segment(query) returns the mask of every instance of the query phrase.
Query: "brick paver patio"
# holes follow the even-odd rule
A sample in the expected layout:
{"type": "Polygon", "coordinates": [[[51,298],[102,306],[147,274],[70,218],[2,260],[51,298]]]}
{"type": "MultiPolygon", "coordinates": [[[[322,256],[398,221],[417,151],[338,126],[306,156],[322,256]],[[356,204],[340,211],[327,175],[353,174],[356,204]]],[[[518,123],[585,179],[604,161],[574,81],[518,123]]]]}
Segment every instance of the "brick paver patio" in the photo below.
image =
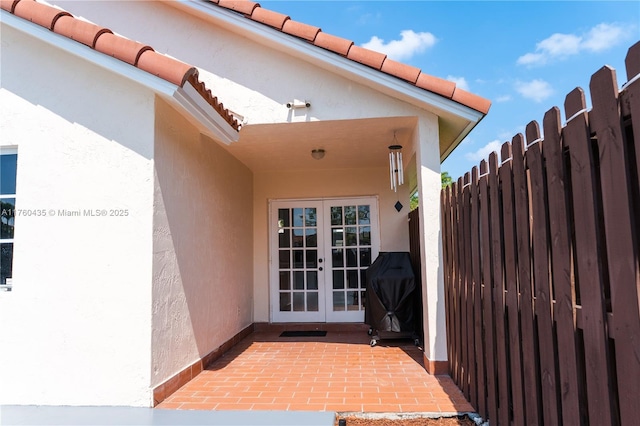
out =
{"type": "Polygon", "coordinates": [[[451,413],[474,412],[473,408],[448,376],[431,376],[424,370],[421,350],[410,340],[381,340],[376,347],[370,347],[366,330],[342,332],[329,331],[326,337],[303,337],[289,338],[279,337],[281,331],[258,331],[250,335],[157,407],[167,409],[244,410],[310,410],[314,411],[406,413],[410,412],[451,413]]]}

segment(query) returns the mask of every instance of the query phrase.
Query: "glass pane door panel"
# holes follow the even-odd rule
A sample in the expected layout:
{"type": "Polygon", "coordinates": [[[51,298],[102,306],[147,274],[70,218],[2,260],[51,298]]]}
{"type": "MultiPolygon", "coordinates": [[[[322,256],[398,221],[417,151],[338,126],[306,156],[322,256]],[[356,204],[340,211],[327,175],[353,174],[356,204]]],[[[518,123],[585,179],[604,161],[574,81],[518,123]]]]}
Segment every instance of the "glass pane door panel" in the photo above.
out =
{"type": "Polygon", "coordinates": [[[341,205],[332,204],[328,211],[331,225],[330,236],[331,252],[332,288],[331,297],[327,300],[334,312],[362,312],[364,308],[364,302],[366,290],[366,269],[371,265],[374,250],[377,254],[377,248],[373,247],[372,229],[375,224],[372,214],[372,204],[363,198],[362,202],[350,202],[346,201],[341,205]]]}
{"type": "Polygon", "coordinates": [[[317,312],[319,309],[319,294],[316,292],[308,292],[307,295],[307,310],[310,311],[317,312]]]}
{"type": "Polygon", "coordinates": [[[302,271],[294,271],[294,284],[293,289],[296,290],[304,290],[305,285],[304,282],[304,272],[302,271]]]}
{"type": "Polygon", "coordinates": [[[280,290],[289,290],[291,289],[290,278],[290,273],[286,271],[281,271],[279,274],[280,279],[279,282],[279,286],[280,290]]]}
{"type": "Polygon", "coordinates": [[[287,230],[283,229],[282,232],[279,232],[279,247],[282,248],[289,248],[291,243],[291,241],[290,230],[286,229],[287,230]]]}
{"type": "Polygon", "coordinates": [[[344,292],[340,292],[334,291],[333,294],[333,310],[336,311],[345,311],[345,294],[344,292]]]}
{"type": "Polygon", "coordinates": [[[342,207],[338,206],[334,207],[331,207],[331,225],[342,225],[343,223],[342,207]]]}
{"type": "MultiPolygon", "coordinates": [[[[273,305],[273,321],[324,321],[324,297],[319,293],[325,289],[321,285],[320,274],[321,269],[322,249],[319,245],[322,240],[320,235],[322,221],[318,214],[322,211],[322,202],[290,202],[284,201],[273,203],[277,207],[277,218],[272,228],[277,234],[272,244],[277,244],[277,275],[271,275],[278,280],[277,287],[272,288],[272,298],[278,302],[277,307],[273,305]]],[[[272,209],[272,214],[276,211],[272,209]]]]}

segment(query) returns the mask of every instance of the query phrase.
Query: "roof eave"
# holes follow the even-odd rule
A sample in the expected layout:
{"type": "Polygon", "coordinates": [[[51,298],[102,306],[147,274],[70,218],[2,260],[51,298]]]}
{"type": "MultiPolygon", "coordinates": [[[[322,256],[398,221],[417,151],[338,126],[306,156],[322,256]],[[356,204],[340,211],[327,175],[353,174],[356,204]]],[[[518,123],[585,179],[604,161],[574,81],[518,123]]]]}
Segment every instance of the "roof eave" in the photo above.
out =
{"type": "Polygon", "coordinates": [[[456,146],[486,114],[434,93],[415,86],[398,78],[361,64],[287,34],[283,33],[261,23],[250,20],[235,12],[217,6],[207,1],[189,0],[175,0],[167,4],[204,19],[224,28],[267,46],[294,56],[327,70],[369,87],[375,90],[433,113],[444,119],[449,115],[454,115],[468,121],[467,126],[461,126],[456,139],[451,141],[440,141],[447,146],[452,145],[456,146]]]}
{"type": "MultiPolygon", "coordinates": [[[[446,144],[444,150],[441,150],[440,161],[441,163],[445,161],[448,156],[457,148],[464,139],[479,123],[483,119],[485,115],[484,115],[477,121],[473,122],[469,122],[468,124],[448,146],[446,144]]],[[[441,143],[442,146],[442,140],[441,143]]]]}
{"type": "Polygon", "coordinates": [[[193,123],[194,123],[201,132],[214,139],[227,144],[237,141],[239,137],[238,132],[230,125],[209,105],[202,98],[189,83],[185,83],[185,87],[189,86],[194,92],[190,91],[128,64],[120,60],[94,50],[82,44],[18,17],[4,10],[0,10],[1,22],[32,37],[36,38],[48,44],[142,85],[170,102],[193,123]]]}

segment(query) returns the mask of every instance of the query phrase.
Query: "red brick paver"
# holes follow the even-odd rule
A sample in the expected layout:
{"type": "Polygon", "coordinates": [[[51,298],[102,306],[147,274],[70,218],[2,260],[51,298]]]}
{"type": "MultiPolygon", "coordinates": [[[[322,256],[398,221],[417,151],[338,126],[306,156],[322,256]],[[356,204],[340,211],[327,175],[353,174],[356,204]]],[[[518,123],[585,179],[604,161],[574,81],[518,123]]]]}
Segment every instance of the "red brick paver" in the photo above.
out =
{"type": "Polygon", "coordinates": [[[278,332],[260,331],[250,335],[192,380],[160,404],[157,408],[176,409],[236,410],[289,410],[355,412],[426,412],[439,413],[470,412],[474,410],[448,376],[431,376],[424,370],[421,350],[413,345],[411,340],[383,340],[375,347],[370,347],[367,332],[328,332],[326,337],[282,338],[278,332]]]}

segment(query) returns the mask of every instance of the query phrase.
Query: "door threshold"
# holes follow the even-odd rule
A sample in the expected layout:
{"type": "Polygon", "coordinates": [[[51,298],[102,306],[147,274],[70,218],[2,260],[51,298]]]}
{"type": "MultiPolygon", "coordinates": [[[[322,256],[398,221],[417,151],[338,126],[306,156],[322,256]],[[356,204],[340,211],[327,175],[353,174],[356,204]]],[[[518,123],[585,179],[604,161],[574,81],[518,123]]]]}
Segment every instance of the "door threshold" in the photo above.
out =
{"type": "Polygon", "coordinates": [[[369,325],[362,323],[254,323],[254,332],[272,332],[295,331],[306,331],[313,330],[339,332],[361,332],[366,333],[369,329],[369,325]]]}

